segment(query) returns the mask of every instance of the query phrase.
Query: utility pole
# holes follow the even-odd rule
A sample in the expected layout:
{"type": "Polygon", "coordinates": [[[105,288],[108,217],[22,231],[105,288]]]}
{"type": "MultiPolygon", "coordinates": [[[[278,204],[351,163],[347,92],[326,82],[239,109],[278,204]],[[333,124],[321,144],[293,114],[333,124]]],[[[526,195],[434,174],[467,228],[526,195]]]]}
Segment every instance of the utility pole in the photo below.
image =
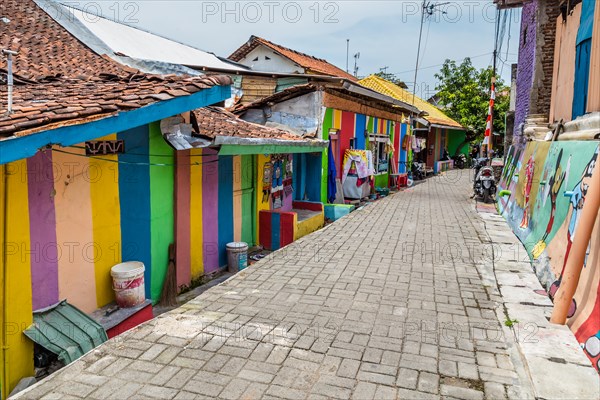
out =
{"type": "Polygon", "coordinates": [[[349,43],[350,39],[346,39],[347,43],[346,62],[346,72],[349,73],[349,43]]]}
{"type": "Polygon", "coordinates": [[[387,73],[387,69],[390,67],[387,66],[379,68],[380,72],[384,74],[385,76],[387,73]]]}
{"type": "Polygon", "coordinates": [[[358,71],[359,69],[358,64],[358,60],[360,57],[360,52],[356,52],[358,53],[354,54],[354,76],[357,77],[358,77],[358,71]]]}
{"type": "MultiPolygon", "coordinates": [[[[422,38],[422,34],[424,22],[426,18],[432,16],[436,12],[438,7],[449,4],[449,2],[434,4],[426,1],[428,0],[423,0],[421,14],[421,18],[419,35],[417,55],[415,68],[414,81],[412,101],[412,105],[414,105],[417,85],[417,80],[419,64],[420,52],[422,38]]],[[[446,12],[442,10],[442,14],[446,14],[446,12]]]]}

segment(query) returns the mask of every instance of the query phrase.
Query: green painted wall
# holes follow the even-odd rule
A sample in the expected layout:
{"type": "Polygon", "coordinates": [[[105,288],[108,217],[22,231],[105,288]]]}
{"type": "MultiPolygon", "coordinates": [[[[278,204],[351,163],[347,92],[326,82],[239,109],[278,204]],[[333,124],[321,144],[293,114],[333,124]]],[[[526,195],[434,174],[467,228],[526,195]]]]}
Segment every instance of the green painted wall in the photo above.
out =
{"type": "MultiPolygon", "coordinates": [[[[323,151],[322,162],[321,187],[321,202],[327,205],[327,185],[328,163],[328,147],[323,151]]],[[[327,107],[325,114],[322,126],[322,132],[323,140],[329,140],[329,131],[333,124],[333,109],[327,107]]]]}
{"type": "Polygon", "coordinates": [[[158,301],[160,297],[168,263],[168,245],[174,242],[174,166],[175,162],[174,151],[163,138],[158,121],[150,124],[149,154],[154,155],[149,157],[150,164],[168,164],[172,166],[150,166],[151,227],[151,258],[153,265],[145,267],[152,269],[151,282],[147,283],[151,285],[151,296],[153,301],[158,301]]]}
{"type": "Polygon", "coordinates": [[[388,187],[389,175],[387,172],[386,174],[376,175],[375,178],[375,187],[386,188],[388,187]]]}
{"type": "MultiPolygon", "coordinates": [[[[448,151],[451,157],[455,155],[457,149],[464,141],[466,137],[466,133],[464,131],[452,130],[447,130],[448,134],[446,143],[448,151]]],[[[468,144],[465,144],[460,151],[463,154],[468,155],[468,148],[469,148],[468,144]]]]}
{"type": "MultiPolygon", "coordinates": [[[[254,199],[253,191],[254,183],[254,155],[244,155],[240,158],[242,162],[241,167],[242,177],[241,188],[243,192],[242,197],[242,241],[251,245],[255,244],[254,240],[255,222],[254,214],[255,216],[253,199],[254,199]]],[[[261,184],[258,182],[257,186],[261,184]]]]}

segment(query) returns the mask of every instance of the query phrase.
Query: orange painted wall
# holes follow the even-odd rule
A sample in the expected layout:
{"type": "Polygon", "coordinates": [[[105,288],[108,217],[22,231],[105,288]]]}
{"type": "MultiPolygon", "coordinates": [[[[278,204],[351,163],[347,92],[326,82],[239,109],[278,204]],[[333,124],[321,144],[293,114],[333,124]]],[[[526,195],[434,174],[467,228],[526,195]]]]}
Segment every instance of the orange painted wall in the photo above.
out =
{"type": "Polygon", "coordinates": [[[572,15],[568,16],[565,22],[560,15],[557,20],[556,40],[554,58],[553,81],[550,115],[549,117],[550,121],[557,121],[562,119],[567,122],[571,120],[573,104],[576,49],[576,38],[580,23],[581,13],[581,3],[574,8],[572,15]]]}

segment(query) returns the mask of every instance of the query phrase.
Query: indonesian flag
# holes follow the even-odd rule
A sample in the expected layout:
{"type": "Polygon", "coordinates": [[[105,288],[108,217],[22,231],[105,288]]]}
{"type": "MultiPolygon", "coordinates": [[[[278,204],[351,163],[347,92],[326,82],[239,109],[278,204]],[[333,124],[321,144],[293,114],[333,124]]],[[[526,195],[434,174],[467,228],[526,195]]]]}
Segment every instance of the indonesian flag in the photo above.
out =
{"type": "Polygon", "coordinates": [[[492,122],[493,109],[495,100],[495,85],[492,81],[491,89],[491,93],[489,106],[487,118],[483,144],[488,145],[489,149],[491,149],[492,122]]]}

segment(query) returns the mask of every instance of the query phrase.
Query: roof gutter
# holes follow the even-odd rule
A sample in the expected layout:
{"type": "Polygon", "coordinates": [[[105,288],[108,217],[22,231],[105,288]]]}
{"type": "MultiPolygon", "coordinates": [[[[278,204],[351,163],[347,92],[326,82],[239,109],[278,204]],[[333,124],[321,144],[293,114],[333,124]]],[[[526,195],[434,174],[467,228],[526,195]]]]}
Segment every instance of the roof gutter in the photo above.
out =
{"type": "Polygon", "coordinates": [[[466,131],[466,129],[461,126],[461,127],[452,126],[440,124],[432,123],[429,125],[434,128],[438,128],[445,129],[462,131],[466,131]]]}

